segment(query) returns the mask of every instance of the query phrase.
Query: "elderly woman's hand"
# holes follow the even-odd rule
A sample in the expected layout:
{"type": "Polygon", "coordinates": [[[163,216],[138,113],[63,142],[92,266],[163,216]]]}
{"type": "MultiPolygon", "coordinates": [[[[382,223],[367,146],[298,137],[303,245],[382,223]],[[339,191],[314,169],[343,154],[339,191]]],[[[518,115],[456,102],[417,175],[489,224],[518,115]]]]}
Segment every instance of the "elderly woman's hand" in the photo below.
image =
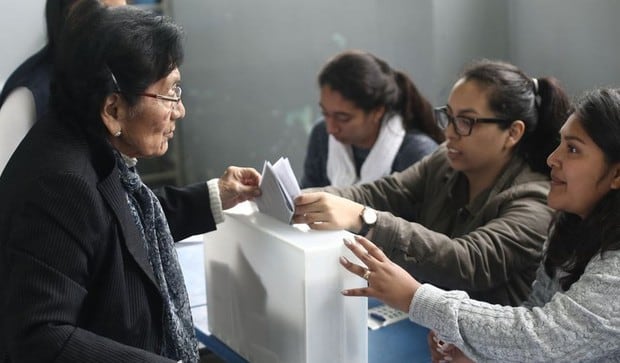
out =
{"type": "Polygon", "coordinates": [[[260,194],[259,184],[261,176],[254,168],[242,168],[233,166],[229,166],[224,173],[219,179],[218,183],[219,191],[223,209],[227,209],[233,207],[239,203],[253,198],[259,196],[260,194]]]}
{"type": "Polygon", "coordinates": [[[340,262],[346,269],[368,281],[368,287],[344,290],[342,293],[347,296],[367,296],[376,298],[395,308],[405,312],[409,312],[409,307],[413,297],[420,285],[408,272],[387,258],[381,249],[365,238],[360,236],[355,236],[355,241],[350,240],[345,238],[345,244],[361,261],[366,267],[355,264],[344,257],[340,257],[340,262]]]}

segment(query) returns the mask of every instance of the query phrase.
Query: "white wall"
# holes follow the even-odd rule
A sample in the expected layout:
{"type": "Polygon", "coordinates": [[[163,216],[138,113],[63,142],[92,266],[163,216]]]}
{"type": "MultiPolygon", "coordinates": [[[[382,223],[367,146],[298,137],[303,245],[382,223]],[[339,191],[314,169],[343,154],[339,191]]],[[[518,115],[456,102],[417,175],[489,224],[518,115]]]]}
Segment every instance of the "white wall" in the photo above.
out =
{"type": "Polygon", "coordinates": [[[522,0],[509,1],[509,19],[511,30],[509,40],[512,61],[526,70],[533,76],[546,75],[555,75],[572,95],[577,95],[585,90],[599,86],[611,86],[620,87],[620,0],[542,0],[538,1],[522,0]]]}
{"type": "Polygon", "coordinates": [[[44,15],[45,0],[37,0],[15,1],[4,0],[0,2],[0,45],[3,49],[0,59],[0,83],[3,83],[13,70],[29,56],[34,53],[44,45],[46,41],[46,35],[44,15]]]}
{"type": "Polygon", "coordinates": [[[509,28],[507,21],[507,9],[506,2],[494,0],[433,0],[432,24],[433,58],[433,81],[431,90],[429,94],[436,105],[442,105],[446,103],[452,86],[457,79],[465,64],[477,59],[484,58],[508,60],[509,50],[508,38],[509,28]]]}

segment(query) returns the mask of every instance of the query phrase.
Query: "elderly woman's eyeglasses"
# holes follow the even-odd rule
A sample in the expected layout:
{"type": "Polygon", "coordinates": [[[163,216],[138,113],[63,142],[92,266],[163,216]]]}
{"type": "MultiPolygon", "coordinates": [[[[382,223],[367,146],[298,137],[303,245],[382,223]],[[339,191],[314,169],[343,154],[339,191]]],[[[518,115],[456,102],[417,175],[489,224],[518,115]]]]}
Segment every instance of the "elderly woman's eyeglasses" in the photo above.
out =
{"type": "Polygon", "coordinates": [[[154,98],[172,102],[174,103],[172,104],[176,104],[181,101],[182,90],[180,86],[177,85],[171,89],[174,94],[174,96],[170,96],[151,93],[137,93],[137,95],[142,96],[154,98]]]}
{"type": "MultiPolygon", "coordinates": [[[[159,99],[171,102],[171,108],[174,109],[177,104],[181,101],[182,91],[181,87],[177,85],[170,90],[174,93],[174,96],[170,95],[164,95],[152,93],[134,93],[135,95],[142,96],[159,99]]],[[[126,93],[121,90],[119,85],[114,75],[110,70],[110,74],[115,88],[115,92],[120,93],[126,93]]]]}
{"type": "Polygon", "coordinates": [[[436,121],[439,127],[443,130],[445,130],[451,122],[454,126],[455,133],[461,136],[467,136],[471,135],[473,126],[477,123],[509,123],[510,120],[499,118],[476,118],[461,116],[452,116],[449,111],[447,106],[442,106],[434,109],[436,121]]]}

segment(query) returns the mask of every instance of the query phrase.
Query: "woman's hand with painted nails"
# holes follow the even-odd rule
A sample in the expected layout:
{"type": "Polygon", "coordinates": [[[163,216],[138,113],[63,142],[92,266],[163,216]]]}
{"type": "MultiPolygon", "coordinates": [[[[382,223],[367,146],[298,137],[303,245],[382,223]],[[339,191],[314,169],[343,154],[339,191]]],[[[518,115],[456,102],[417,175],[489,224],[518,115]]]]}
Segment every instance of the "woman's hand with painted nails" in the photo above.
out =
{"type": "Polygon", "coordinates": [[[365,266],[358,265],[350,261],[344,257],[340,257],[340,263],[350,272],[368,280],[368,287],[344,290],[342,293],[347,296],[366,296],[376,298],[395,308],[408,313],[410,304],[415,293],[420,285],[409,273],[386,257],[382,250],[370,241],[363,237],[355,235],[354,240],[345,239],[345,244],[361,261],[365,266]]]}

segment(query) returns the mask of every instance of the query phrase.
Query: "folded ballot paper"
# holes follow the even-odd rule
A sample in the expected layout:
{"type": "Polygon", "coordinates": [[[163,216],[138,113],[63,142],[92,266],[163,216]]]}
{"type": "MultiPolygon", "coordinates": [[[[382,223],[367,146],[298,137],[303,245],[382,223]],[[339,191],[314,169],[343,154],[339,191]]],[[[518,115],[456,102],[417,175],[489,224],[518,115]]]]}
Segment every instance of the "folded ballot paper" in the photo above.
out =
{"type": "Polygon", "coordinates": [[[280,158],[277,162],[272,165],[269,161],[265,161],[263,168],[261,181],[259,186],[262,192],[261,196],[255,199],[257,205],[260,212],[271,216],[290,225],[294,212],[294,200],[301,192],[297,180],[291,167],[288,158],[280,158]]]}

